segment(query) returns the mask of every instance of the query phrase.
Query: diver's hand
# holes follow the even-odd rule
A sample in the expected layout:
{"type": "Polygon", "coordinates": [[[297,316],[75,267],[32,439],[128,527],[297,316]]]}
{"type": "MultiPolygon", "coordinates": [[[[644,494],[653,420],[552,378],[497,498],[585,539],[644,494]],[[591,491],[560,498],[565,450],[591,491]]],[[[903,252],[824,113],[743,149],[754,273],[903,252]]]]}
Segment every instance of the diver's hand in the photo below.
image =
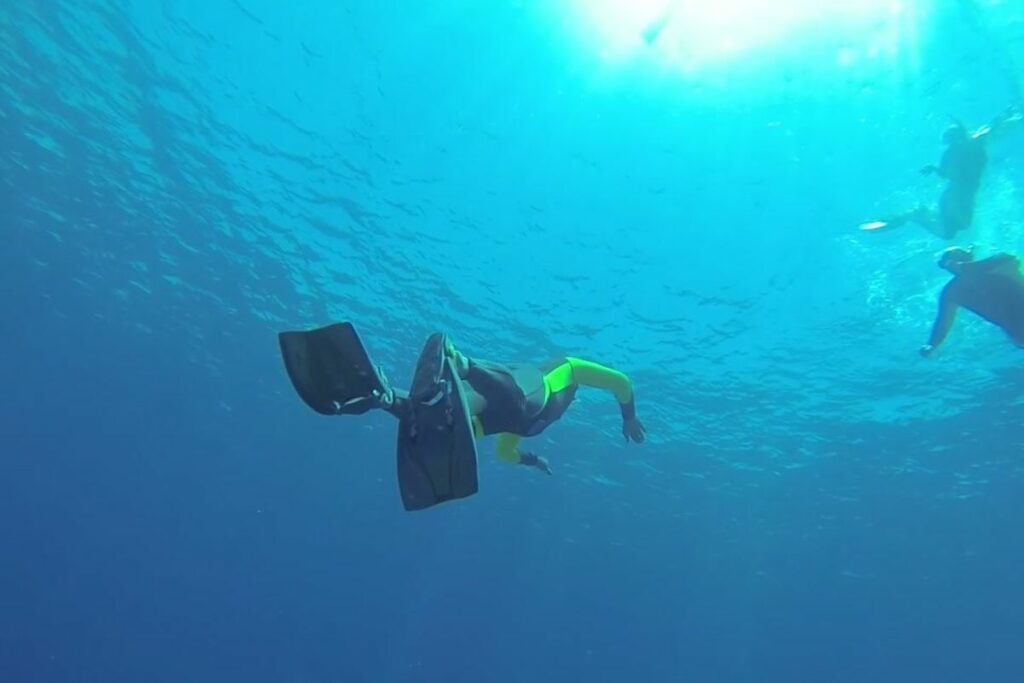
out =
{"type": "Polygon", "coordinates": [[[623,420],[623,434],[627,442],[632,441],[636,443],[643,443],[646,437],[646,433],[642,424],[636,417],[623,420]]]}
{"type": "Polygon", "coordinates": [[[536,468],[550,475],[553,473],[547,460],[531,452],[520,451],[520,463],[527,466],[536,468]]]}
{"type": "Polygon", "coordinates": [[[922,357],[927,358],[931,357],[934,353],[935,349],[933,345],[929,344],[926,344],[919,349],[919,353],[922,357]]]}

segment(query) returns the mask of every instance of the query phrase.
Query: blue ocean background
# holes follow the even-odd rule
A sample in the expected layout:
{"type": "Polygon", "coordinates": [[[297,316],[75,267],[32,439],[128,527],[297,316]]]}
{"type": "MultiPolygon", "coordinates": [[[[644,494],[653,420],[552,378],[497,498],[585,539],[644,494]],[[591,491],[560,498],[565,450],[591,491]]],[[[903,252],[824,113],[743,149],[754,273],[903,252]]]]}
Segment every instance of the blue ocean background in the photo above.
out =
{"type": "MultiPolygon", "coordinates": [[[[950,115],[977,127],[1023,97],[1024,5],[1015,1],[905,1],[869,24],[809,31],[715,64],[677,68],[655,42],[618,57],[602,46],[581,3],[465,0],[438,2],[11,0],[0,5],[0,351],[0,681],[753,681],[1020,681],[1024,657],[1022,356],[998,330],[965,315],[937,358],[919,359],[945,278],[934,260],[945,244],[918,228],[867,234],[857,224],[937,197],[940,186],[917,171],[938,158],[950,115]],[[471,357],[536,362],[570,353],[628,372],[650,440],[641,446],[623,444],[614,400],[592,390],[529,447],[552,461],[554,477],[499,463],[482,443],[479,495],[415,514],[403,512],[395,482],[394,421],[382,414],[330,419],[312,413],[292,391],[278,354],[276,332],[352,320],[396,385],[406,384],[424,337],[442,329],[471,357]]],[[[983,253],[1024,249],[1024,125],[994,142],[974,227],[962,238],[983,253]]]]}

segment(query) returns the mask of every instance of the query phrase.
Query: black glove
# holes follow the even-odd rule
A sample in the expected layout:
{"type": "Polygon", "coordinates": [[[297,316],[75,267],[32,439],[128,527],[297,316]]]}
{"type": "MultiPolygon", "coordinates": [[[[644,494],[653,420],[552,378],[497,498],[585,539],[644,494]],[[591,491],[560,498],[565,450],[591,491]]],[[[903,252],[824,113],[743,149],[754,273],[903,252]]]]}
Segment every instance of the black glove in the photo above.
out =
{"type": "Polygon", "coordinates": [[[553,473],[547,460],[531,452],[520,451],[520,464],[536,468],[550,475],[553,473]]]}
{"type": "Polygon", "coordinates": [[[635,417],[623,419],[623,433],[627,442],[632,441],[636,443],[644,443],[646,436],[645,429],[640,421],[635,417]]]}

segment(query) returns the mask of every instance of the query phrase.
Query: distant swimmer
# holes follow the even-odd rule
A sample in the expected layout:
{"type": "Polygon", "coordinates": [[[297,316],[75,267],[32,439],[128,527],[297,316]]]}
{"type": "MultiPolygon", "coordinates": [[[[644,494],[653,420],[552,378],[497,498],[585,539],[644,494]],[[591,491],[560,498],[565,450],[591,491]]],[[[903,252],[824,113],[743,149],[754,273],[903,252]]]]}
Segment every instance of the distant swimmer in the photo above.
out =
{"type": "Polygon", "coordinates": [[[615,396],[622,416],[622,432],[626,442],[644,443],[647,433],[637,417],[633,384],[625,374],[585,359],[566,357],[541,366],[497,363],[469,358],[456,349],[445,334],[430,335],[420,355],[409,391],[392,388],[381,370],[373,364],[353,325],[346,322],[308,331],[280,333],[279,341],[287,372],[297,393],[313,410],[325,415],[356,415],[380,408],[399,419],[397,452],[399,487],[406,510],[418,510],[448,500],[469,496],[477,492],[477,462],[476,439],[497,434],[497,457],[505,462],[527,466],[552,474],[547,459],[518,447],[522,438],[538,435],[564,415],[581,386],[603,389],[615,396]]]}
{"type": "Polygon", "coordinates": [[[887,219],[865,223],[860,226],[862,230],[871,231],[900,227],[909,223],[917,223],[942,239],[950,240],[958,233],[969,228],[973,221],[977,193],[988,161],[986,143],[990,135],[1001,130],[1009,123],[1021,120],[1021,114],[1012,106],[998,116],[989,124],[970,134],[962,123],[957,122],[945,131],[943,139],[947,147],[938,165],[930,164],[921,169],[922,174],[939,176],[947,181],[937,208],[922,205],[910,211],[887,219]]]}
{"type": "Polygon", "coordinates": [[[943,289],[940,297],[938,313],[928,343],[920,349],[920,355],[930,357],[943,342],[952,328],[959,308],[963,307],[1002,329],[1017,346],[1024,347],[1024,278],[1019,271],[1020,263],[1017,257],[1003,253],[975,262],[971,249],[952,247],[943,252],[938,265],[953,274],[954,278],[943,289]]]}

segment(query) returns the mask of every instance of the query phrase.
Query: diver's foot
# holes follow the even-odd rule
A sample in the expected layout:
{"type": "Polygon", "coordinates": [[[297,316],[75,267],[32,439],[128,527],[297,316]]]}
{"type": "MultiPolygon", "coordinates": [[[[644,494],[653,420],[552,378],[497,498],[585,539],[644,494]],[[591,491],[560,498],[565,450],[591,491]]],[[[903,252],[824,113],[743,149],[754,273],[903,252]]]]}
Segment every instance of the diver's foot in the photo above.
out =
{"type": "Polygon", "coordinates": [[[382,368],[378,367],[377,369],[379,377],[381,381],[382,388],[373,392],[371,397],[376,403],[376,407],[400,418],[408,409],[408,401],[406,397],[393,389],[390,384],[382,368]]]}
{"type": "Polygon", "coordinates": [[[377,407],[386,411],[391,411],[395,403],[395,395],[392,389],[386,389],[383,391],[375,391],[372,396],[377,403],[377,407]]]}

